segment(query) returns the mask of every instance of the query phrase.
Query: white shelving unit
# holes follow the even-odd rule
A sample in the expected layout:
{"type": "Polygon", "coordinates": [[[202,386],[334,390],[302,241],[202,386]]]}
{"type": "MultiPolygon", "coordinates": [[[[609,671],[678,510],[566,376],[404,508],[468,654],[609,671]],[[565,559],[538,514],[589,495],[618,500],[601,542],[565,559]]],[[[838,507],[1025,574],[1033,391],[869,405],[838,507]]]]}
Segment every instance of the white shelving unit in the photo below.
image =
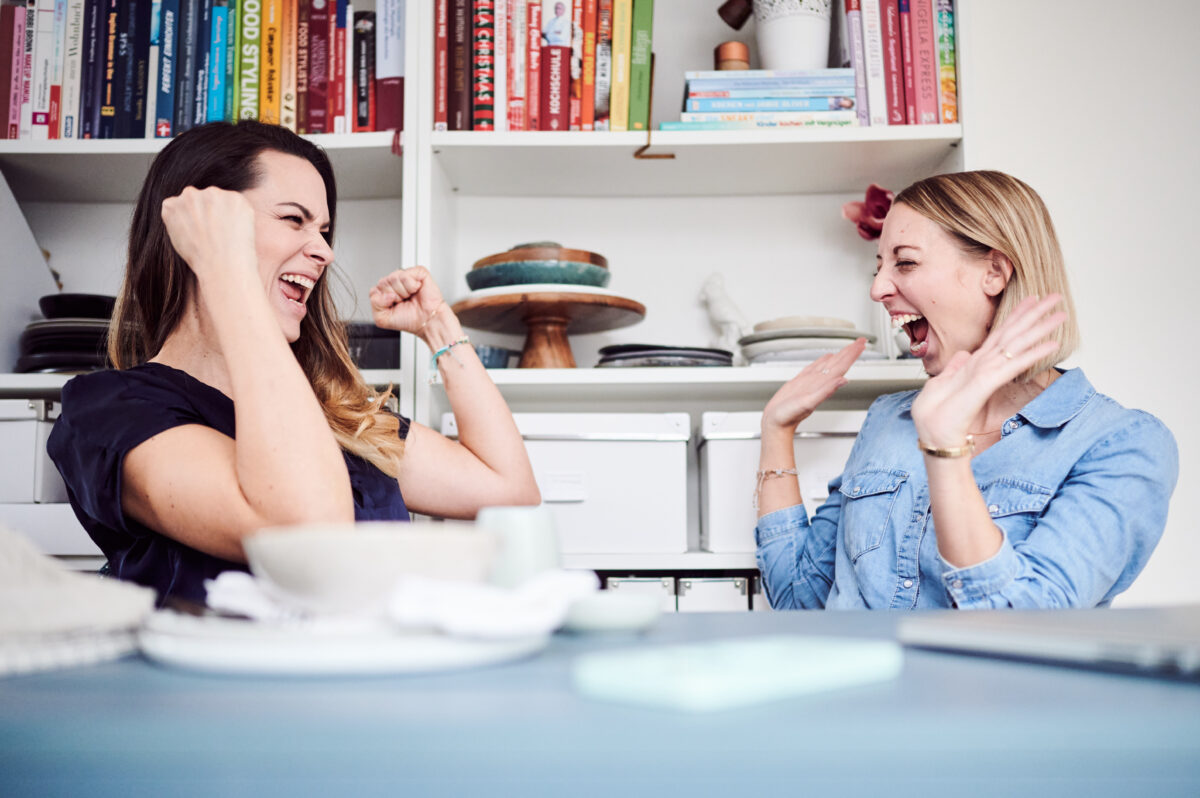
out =
{"type": "MultiPolygon", "coordinates": [[[[643,302],[649,311],[642,324],[610,333],[571,337],[578,369],[494,370],[491,375],[515,412],[689,412],[695,426],[705,410],[757,410],[795,370],[787,367],[592,369],[599,346],[635,342],[709,346],[714,335],[697,293],[709,274],[722,273],[729,293],[751,322],[783,315],[841,316],[880,336],[890,335],[868,295],[875,246],[858,238],[839,210],[873,182],[896,189],[929,174],[963,168],[963,128],[959,125],[841,129],[624,133],[432,132],[433,3],[407,4],[406,132],[311,136],[331,155],[339,185],[338,254],[362,306],[368,285],[390,268],[427,264],[451,302],[467,294],[463,276],[477,258],[527,241],[548,239],[606,254],[614,278],[608,288],[643,302]],[[653,153],[672,153],[674,159],[644,160],[633,156],[649,139],[653,153]]],[[[147,167],[165,141],[0,142],[0,172],[26,219],[0,219],[0,241],[11,228],[38,240],[70,283],[87,285],[93,263],[58,261],[61,251],[96,249],[76,231],[111,217],[113,203],[131,208],[147,167]]],[[[753,38],[753,25],[734,33],[707,7],[699,14],[690,0],[658,0],[656,6],[654,122],[677,117],[685,69],[708,68],[717,41],[753,38]]],[[[404,413],[435,428],[448,406],[442,386],[428,384],[428,352],[413,337],[402,336],[400,371],[365,371],[369,383],[394,385],[404,413]]],[[[721,555],[693,551],[670,555],[573,555],[566,565],[610,571],[701,571],[754,569],[754,555],[721,555]]],[[[867,361],[854,366],[833,407],[862,408],[880,394],[920,386],[923,372],[913,361],[867,361]]],[[[40,264],[17,263],[0,254],[0,265],[10,296],[0,308],[0,341],[14,341],[49,286],[40,264]]],[[[61,376],[0,374],[0,398],[55,398],[67,378],[61,376]]],[[[520,338],[470,331],[473,340],[520,348],[520,338]]],[[[692,500],[688,539],[697,548],[699,504],[692,500]]],[[[124,230],[107,230],[104,244],[122,251],[124,230]]],[[[697,477],[693,443],[689,493],[695,499],[697,477]]],[[[119,277],[119,262],[104,265],[119,277]]]]}

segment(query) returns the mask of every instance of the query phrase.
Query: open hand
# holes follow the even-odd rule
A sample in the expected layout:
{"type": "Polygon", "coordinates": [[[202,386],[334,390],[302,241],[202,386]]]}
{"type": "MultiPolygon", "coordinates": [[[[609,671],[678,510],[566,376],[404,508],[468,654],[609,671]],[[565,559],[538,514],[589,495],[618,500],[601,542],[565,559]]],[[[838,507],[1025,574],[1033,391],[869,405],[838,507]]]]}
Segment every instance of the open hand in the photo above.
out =
{"type": "Polygon", "coordinates": [[[865,349],[866,338],[858,338],[838,352],[824,355],[809,364],[775,393],[764,409],[762,422],[764,430],[773,427],[792,430],[840,387],[848,383],[845,374],[865,349]]]}
{"type": "Polygon", "coordinates": [[[255,220],[253,207],[241,193],[213,187],[199,189],[188,186],[177,196],[165,199],[162,204],[161,215],[172,246],[196,274],[198,278],[208,277],[212,271],[240,261],[248,263],[251,268],[257,268],[255,244],[255,220]]]}
{"type": "Polygon", "coordinates": [[[993,330],[975,352],[959,351],[950,359],[941,373],[929,379],[913,403],[911,413],[920,439],[933,447],[961,447],[969,432],[969,428],[992,395],[1035,363],[1058,349],[1059,343],[1046,338],[1067,319],[1064,311],[1052,312],[1061,299],[1059,294],[1050,294],[1044,299],[1029,297],[1019,303],[1005,321],[993,330]]]}
{"type": "Polygon", "coordinates": [[[421,265],[406,269],[396,270],[384,277],[370,291],[370,300],[375,324],[381,328],[416,334],[444,302],[441,292],[427,269],[421,265]]]}

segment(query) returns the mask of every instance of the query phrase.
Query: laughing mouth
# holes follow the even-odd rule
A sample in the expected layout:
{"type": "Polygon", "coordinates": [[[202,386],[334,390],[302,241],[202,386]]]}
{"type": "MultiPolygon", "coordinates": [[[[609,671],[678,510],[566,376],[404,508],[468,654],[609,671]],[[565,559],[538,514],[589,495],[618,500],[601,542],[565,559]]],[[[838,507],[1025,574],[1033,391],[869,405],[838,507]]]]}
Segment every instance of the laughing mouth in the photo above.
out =
{"type": "Polygon", "coordinates": [[[892,328],[903,328],[910,340],[910,352],[913,357],[923,357],[928,348],[929,324],[921,314],[898,314],[891,317],[892,328]]]}
{"type": "Polygon", "coordinates": [[[290,301],[303,306],[315,286],[315,281],[303,275],[289,273],[283,275],[278,279],[286,285],[283,290],[286,298],[290,301]]]}

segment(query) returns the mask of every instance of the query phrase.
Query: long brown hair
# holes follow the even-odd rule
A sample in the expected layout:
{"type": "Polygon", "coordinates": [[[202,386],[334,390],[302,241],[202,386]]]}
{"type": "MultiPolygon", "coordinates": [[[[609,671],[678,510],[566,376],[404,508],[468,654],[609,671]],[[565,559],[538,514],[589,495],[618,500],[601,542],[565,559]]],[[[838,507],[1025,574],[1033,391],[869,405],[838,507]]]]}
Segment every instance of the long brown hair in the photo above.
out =
{"type": "MultiPolygon", "coordinates": [[[[285,128],[244,119],[235,124],[216,122],[195,127],[174,138],[156,157],[143,184],[131,222],[126,270],[109,331],[109,358],[118,370],[143,364],[155,355],[180,323],[197,291],[194,273],[172,246],[160,213],[163,201],[179,194],[188,186],[244,191],[255,186],[263,176],[257,157],[268,149],[305,159],[317,170],[324,184],[330,218],[325,238],[332,247],[336,216],[336,185],[330,161],[320,148],[285,128]]],[[[293,352],[308,380],[340,445],[395,477],[404,446],[397,434],[398,420],[383,408],[391,390],[381,394],[365,384],[350,358],[345,327],[338,318],[327,278],[314,286],[293,352]]]]}
{"type": "Polygon", "coordinates": [[[895,197],[895,204],[904,204],[942,227],[965,253],[983,257],[994,250],[1006,256],[1013,265],[1013,274],[1001,295],[992,322],[993,327],[1000,324],[1020,301],[1031,295],[1043,297],[1055,292],[1062,296],[1060,306],[1067,314],[1067,320],[1048,337],[1059,343],[1059,349],[1034,364],[1017,378],[1026,381],[1065,359],[1077,348],[1080,335],[1062,253],[1049,212],[1041,198],[1032,188],[1015,177],[999,171],[972,171],[937,175],[914,183],[895,197]]]}

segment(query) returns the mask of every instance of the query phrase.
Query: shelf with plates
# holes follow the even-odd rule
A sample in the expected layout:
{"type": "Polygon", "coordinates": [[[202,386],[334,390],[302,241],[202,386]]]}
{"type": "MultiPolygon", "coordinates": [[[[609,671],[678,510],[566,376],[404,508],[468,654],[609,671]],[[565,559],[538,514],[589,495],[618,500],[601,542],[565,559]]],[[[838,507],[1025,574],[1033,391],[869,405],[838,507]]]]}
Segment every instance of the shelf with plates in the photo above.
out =
{"type": "MultiPolygon", "coordinates": [[[[45,141],[13,140],[0,141],[0,171],[18,201],[59,202],[132,202],[137,196],[149,165],[169,139],[90,139],[45,141]]],[[[401,194],[401,159],[392,153],[399,152],[404,136],[394,146],[395,132],[309,135],[305,136],[327,152],[338,178],[339,199],[374,199],[395,197],[401,194]]]]}
{"type": "Polygon", "coordinates": [[[456,194],[484,196],[579,196],[583,186],[590,196],[715,196],[858,192],[871,182],[900,187],[942,169],[962,140],[962,127],[954,125],[827,129],[651,132],[651,153],[674,153],[674,159],[635,159],[634,152],[648,142],[646,132],[435,132],[429,135],[433,161],[456,194]]]}

